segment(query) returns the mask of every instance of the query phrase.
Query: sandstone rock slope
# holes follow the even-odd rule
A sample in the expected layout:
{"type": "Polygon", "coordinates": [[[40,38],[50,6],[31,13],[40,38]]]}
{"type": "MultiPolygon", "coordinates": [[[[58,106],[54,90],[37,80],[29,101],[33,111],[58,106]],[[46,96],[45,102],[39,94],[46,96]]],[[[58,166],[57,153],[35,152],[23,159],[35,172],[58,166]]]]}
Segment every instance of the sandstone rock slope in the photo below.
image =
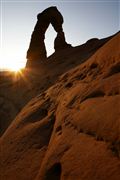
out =
{"type": "Polygon", "coordinates": [[[93,55],[96,51],[112,38],[113,37],[107,37],[109,38],[101,39],[99,40],[95,38],[90,40],[84,44],[77,47],[73,47],[65,49],[59,51],[55,51],[55,53],[49,57],[43,62],[39,61],[39,62],[35,68],[33,68],[33,66],[26,69],[20,73],[19,74],[15,74],[8,72],[0,72],[0,127],[1,125],[0,134],[4,132],[11,122],[15,117],[21,110],[25,105],[27,103],[34,97],[38,94],[45,91],[46,90],[52,85],[57,82],[59,76],[71,69],[75,67],[89,59],[89,57],[93,55]]]}
{"type": "Polygon", "coordinates": [[[2,168],[1,179],[4,180],[71,180],[77,179],[78,180],[120,180],[120,48],[119,44],[120,38],[120,33],[119,33],[104,45],[92,56],[85,62],[75,68],[70,70],[63,74],[55,84],[45,91],[30,101],[22,110],[6,131],[1,138],[1,158],[2,168]]]}

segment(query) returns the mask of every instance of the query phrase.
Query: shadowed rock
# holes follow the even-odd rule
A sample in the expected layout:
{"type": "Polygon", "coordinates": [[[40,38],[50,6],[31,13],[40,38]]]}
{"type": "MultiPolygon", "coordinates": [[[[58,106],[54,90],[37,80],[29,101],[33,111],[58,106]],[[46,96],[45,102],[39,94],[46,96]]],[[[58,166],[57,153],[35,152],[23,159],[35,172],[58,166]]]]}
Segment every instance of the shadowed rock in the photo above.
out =
{"type": "Polygon", "coordinates": [[[54,47],[55,51],[69,47],[71,47],[71,45],[66,43],[65,38],[64,31],[63,33],[62,31],[58,33],[55,39],[54,43],[54,47]]]}
{"type": "MultiPolygon", "coordinates": [[[[17,116],[3,135],[0,140],[1,153],[0,156],[1,166],[0,171],[1,179],[8,180],[90,180],[120,180],[120,75],[119,71],[120,57],[120,47],[117,45],[120,39],[120,34],[117,34],[92,55],[87,61],[73,68],[75,66],[70,62],[81,59],[94,48],[88,43],[83,45],[77,49],[78,53],[76,57],[76,49],[71,53],[72,48],[68,49],[68,62],[65,55],[66,51],[57,52],[58,56],[52,56],[50,62],[45,63],[45,67],[49,67],[43,74],[39,71],[36,78],[40,83],[30,87],[31,93],[35,88],[48,81],[48,77],[51,75],[51,80],[58,75],[54,74],[64,69],[64,74],[58,78],[48,90],[47,86],[45,91],[42,93],[38,92],[38,95],[27,104],[17,116]],[[60,59],[66,60],[62,65],[58,63],[60,59]],[[72,66],[71,70],[65,68],[70,65],[72,66]],[[47,75],[47,79],[38,79],[45,76],[47,75]],[[52,74],[47,74],[46,72],[52,70],[52,74]]],[[[17,94],[17,96],[13,98],[13,100],[17,99],[17,102],[23,101],[30,92],[25,90],[25,85],[16,89],[12,83],[12,91],[10,95],[10,88],[0,89],[0,92],[2,98],[2,92],[6,90],[7,101],[13,94],[17,94]],[[19,97],[23,88],[24,90],[24,96],[19,97]]],[[[8,109],[4,107],[4,103],[5,99],[1,98],[1,107],[6,112],[6,116],[9,116],[8,109]]],[[[31,81],[32,85],[35,80],[35,76],[31,81]]],[[[2,114],[0,117],[3,118],[2,114]]]]}
{"type": "Polygon", "coordinates": [[[34,30],[31,37],[31,40],[28,51],[27,52],[27,57],[28,61],[27,62],[27,66],[33,65],[33,61],[40,63],[39,62],[39,61],[43,61],[47,58],[45,45],[44,41],[45,37],[45,33],[50,23],[51,23],[54,29],[57,33],[57,36],[55,40],[54,46],[55,50],[64,49],[62,48],[70,47],[71,45],[66,43],[64,34],[62,26],[63,22],[64,22],[63,17],[56,7],[54,6],[48,8],[41,13],[37,15],[37,22],[35,26],[34,30]]]}
{"type": "MultiPolygon", "coordinates": [[[[45,91],[57,81],[60,75],[61,75],[75,67],[86,61],[101,47],[110,40],[113,36],[103,39],[101,39],[97,41],[91,45],[91,40],[79,46],[70,48],[64,49],[60,51],[57,51],[46,60],[43,64],[38,61],[39,66],[36,65],[34,70],[33,65],[33,63],[36,64],[38,63],[36,61],[32,61],[31,66],[32,67],[27,69],[27,68],[23,71],[22,72],[22,77],[19,73],[16,77],[10,72],[0,72],[0,128],[0,135],[3,134],[3,133],[15,117],[30,99],[40,93],[45,91]]],[[[114,72],[114,76],[118,71],[119,73],[119,64],[115,62],[114,66],[111,66],[109,70],[105,72],[104,77],[105,78],[106,78],[114,72]]],[[[93,73],[93,78],[95,78],[96,74],[100,72],[100,67],[98,63],[94,62],[90,64],[90,69],[93,73]]],[[[79,81],[84,81],[87,77],[87,70],[83,71],[80,71],[80,73],[75,75],[75,79],[79,81]]],[[[68,72],[64,77],[64,85],[65,89],[70,90],[75,85],[71,82],[67,80],[68,76],[68,72]]],[[[69,106],[71,107],[76,99],[77,98],[73,98],[73,100],[70,104],[69,106]]],[[[86,95],[89,97],[89,94],[86,95]]],[[[117,93],[117,91],[113,93],[117,93]]]]}

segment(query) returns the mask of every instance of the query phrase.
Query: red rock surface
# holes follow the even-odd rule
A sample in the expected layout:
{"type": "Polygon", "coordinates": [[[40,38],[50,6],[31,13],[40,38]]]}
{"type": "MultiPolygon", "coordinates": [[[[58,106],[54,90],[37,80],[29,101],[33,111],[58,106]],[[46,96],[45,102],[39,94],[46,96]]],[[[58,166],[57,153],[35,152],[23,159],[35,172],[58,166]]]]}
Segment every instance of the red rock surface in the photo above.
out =
{"type": "Polygon", "coordinates": [[[30,101],[22,110],[6,131],[1,138],[1,180],[75,180],[73,179],[81,180],[120,180],[120,48],[119,44],[120,40],[120,32],[99,49],[99,50],[84,63],[68,71],[59,78],[54,85],[30,101]]]}
{"type": "Polygon", "coordinates": [[[18,74],[14,74],[9,72],[0,72],[0,127],[1,125],[0,134],[4,132],[11,122],[21,110],[25,105],[27,103],[34,97],[42,92],[43,92],[58,81],[60,75],[64,74],[64,73],[82,63],[87,60],[102,46],[109,40],[113,37],[111,37],[99,40],[94,38],[95,39],[90,40],[84,44],[77,47],[72,47],[65,50],[58,51],[56,52],[52,55],[44,62],[39,62],[36,68],[31,68],[33,69],[28,68],[18,74]]]}

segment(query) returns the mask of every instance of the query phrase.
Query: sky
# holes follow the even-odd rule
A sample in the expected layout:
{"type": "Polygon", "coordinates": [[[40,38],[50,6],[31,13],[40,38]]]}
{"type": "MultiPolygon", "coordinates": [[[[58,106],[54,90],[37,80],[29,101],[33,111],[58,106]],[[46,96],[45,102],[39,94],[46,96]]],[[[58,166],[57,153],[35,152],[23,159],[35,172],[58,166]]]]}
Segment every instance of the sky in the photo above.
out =
{"type": "MultiPolygon", "coordinates": [[[[37,14],[41,12],[45,9],[51,6],[57,6],[58,10],[63,14],[64,20],[63,28],[65,33],[66,41],[74,46],[76,46],[84,43],[88,40],[92,38],[103,38],[111,35],[119,31],[120,27],[120,0],[78,0],[74,1],[70,0],[58,0],[54,1],[50,0],[49,1],[45,0],[44,1],[38,0],[0,0],[0,69],[12,67],[13,65],[24,66],[26,62],[26,52],[29,46],[31,34],[37,21],[37,14]]],[[[54,40],[56,36],[56,32],[53,29],[51,25],[50,25],[45,35],[45,42],[48,56],[54,52],[54,40]]]]}

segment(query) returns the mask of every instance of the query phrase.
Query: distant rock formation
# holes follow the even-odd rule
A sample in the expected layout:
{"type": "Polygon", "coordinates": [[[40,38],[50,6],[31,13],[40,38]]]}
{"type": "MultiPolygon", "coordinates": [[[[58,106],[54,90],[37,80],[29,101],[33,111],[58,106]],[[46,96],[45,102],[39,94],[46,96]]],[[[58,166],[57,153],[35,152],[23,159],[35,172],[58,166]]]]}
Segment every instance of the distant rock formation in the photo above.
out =
{"type": "Polygon", "coordinates": [[[63,17],[56,7],[54,6],[46,9],[41,13],[37,15],[37,19],[38,19],[31,37],[31,40],[28,51],[27,52],[27,57],[28,61],[27,64],[29,67],[31,61],[35,61],[37,62],[45,60],[47,58],[45,45],[44,41],[45,37],[45,33],[50,23],[51,23],[54,29],[57,33],[57,36],[55,40],[54,46],[55,50],[57,50],[68,47],[71,47],[71,45],[66,43],[64,34],[62,26],[63,22],[64,22],[63,17]]]}

